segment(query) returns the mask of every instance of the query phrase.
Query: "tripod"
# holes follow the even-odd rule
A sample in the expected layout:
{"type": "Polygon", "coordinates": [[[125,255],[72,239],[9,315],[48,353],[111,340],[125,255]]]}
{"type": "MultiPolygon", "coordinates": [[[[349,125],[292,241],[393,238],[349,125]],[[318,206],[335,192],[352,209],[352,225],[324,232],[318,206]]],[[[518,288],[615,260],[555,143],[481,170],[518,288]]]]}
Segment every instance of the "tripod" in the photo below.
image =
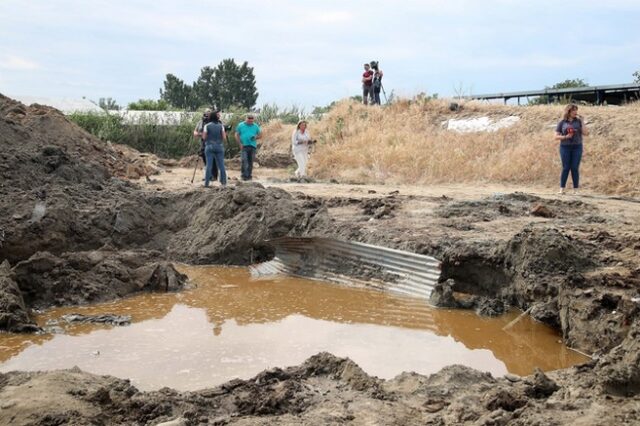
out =
{"type": "MultiPolygon", "coordinates": [[[[376,99],[375,88],[374,88],[371,93],[370,96],[370,103],[374,105],[377,104],[376,99]]],[[[381,82],[380,84],[380,88],[383,94],[385,102],[385,104],[388,104],[388,99],[386,93],[384,89],[384,87],[381,82]]]]}

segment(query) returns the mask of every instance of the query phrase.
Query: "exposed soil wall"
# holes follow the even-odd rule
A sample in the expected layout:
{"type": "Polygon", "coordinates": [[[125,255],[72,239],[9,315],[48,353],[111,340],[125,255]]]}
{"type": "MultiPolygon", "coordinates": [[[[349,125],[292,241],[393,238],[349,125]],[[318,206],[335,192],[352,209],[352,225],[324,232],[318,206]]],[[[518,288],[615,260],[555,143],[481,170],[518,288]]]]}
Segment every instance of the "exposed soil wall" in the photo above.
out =
{"type": "Polygon", "coordinates": [[[499,378],[459,365],[450,366],[428,377],[412,373],[404,373],[388,381],[369,376],[351,361],[323,353],[312,357],[299,366],[266,371],[249,380],[235,380],[215,388],[194,392],[177,392],[167,388],[154,392],[140,392],[127,381],[107,376],[95,376],[76,369],[42,373],[17,372],[0,375],[0,393],[4,406],[0,413],[0,421],[10,419],[17,425],[75,424],[80,425],[117,425],[122,424],[181,425],[215,424],[220,425],[376,424],[385,425],[445,425],[478,424],[484,425],[635,424],[640,420],[637,396],[623,397],[606,393],[607,382],[591,364],[546,375],[539,371],[527,378],[511,376],[499,378]]]}

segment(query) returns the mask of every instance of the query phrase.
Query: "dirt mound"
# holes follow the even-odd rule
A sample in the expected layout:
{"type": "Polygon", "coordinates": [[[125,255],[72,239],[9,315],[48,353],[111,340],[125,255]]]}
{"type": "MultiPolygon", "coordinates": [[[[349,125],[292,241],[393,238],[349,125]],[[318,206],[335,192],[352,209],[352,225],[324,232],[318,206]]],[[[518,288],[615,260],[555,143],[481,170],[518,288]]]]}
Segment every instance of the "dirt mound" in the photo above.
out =
{"type": "Polygon", "coordinates": [[[326,220],[326,211],[312,203],[298,202],[286,191],[272,188],[266,189],[258,184],[239,184],[238,186],[221,189],[212,189],[208,194],[196,193],[185,194],[180,201],[184,210],[169,211],[163,225],[172,227],[173,232],[167,245],[167,254],[175,259],[197,263],[247,264],[268,259],[272,254],[272,249],[264,244],[265,240],[287,235],[300,235],[306,232],[320,221],[326,220]]]}
{"type": "Polygon", "coordinates": [[[72,191],[54,187],[44,192],[32,191],[0,200],[0,226],[5,232],[5,239],[0,249],[0,260],[7,259],[13,264],[25,259],[42,250],[57,255],[65,252],[95,250],[107,243],[119,248],[140,248],[158,250],[174,259],[195,263],[249,264],[252,260],[260,260],[271,253],[262,240],[290,234],[300,234],[317,222],[326,218],[326,213],[322,208],[312,204],[294,200],[287,192],[277,189],[266,189],[256,184],[241,184],[236,187],[214,188],[178,194],[155,194],[143,193],[127,182],[112,180],[94,190],[83,185],[72,191]]]}
{"type": "Polygon", "coordinates": [[[545,200],[533,195],[515,192],[511,194],[496,194],[481,200],[463,201],[452,200],[442,205],[434,211],[435,215],[442,218],[461,218],[477,221],[491,221],[501,217],[534,216],[562,218],[571,218],[594,213],[595,209],[591,206],[579,200],[545,200]]]}
{"type": "Polygon", "coordinates": [[[3,262],[0,266],[0,330],[19,333],[24,332],[34,332],[39,330],[30,318],[27,307],[22,296],[20,289],[15,281],[15,277],[12,273],[8,262],[3,262]]]}
{"type": "Polygon", "coordinates": [[[175,270],[170,263],[153,261],[159,257],[159,252],[137,251],[118,251],[106,249],[94,251],[66,253],[58,257],[46,252],[40,252],[10,269],[7,261],[0,268],[0,329],[15,332],[31,332],[39,330],[29,317],[29,309],[42,309],[57,305],[82,304],[104,301],[122,297],[132,293],[146,291],[164,292],[181,290],[185,285],[188,278],[175,270]]]}
{"type": "Polygon", "coordinates": [[[0,248],[0,259],[7,259],[14,264],[13,272],[27,307],[37,307],[94,302],[121,297],[132,292],[158,288],[164,285],[170,290],[180,286],[183,281],[170,265],[155,263],[160,259],[172,259],[198,264],[247,264],[264,260],[271,256],[273,250],[263,242],[276,237],[303,234],[319,222],[326,221],[326,211],[314,204],[294,200],[287,192],[277,189],[266,189],[256,184],[161,195],[142,193],[129,185],[115,181],[106,184],[102,191],[76,187],[77,191],[69,192],[55,188],[43,201],[26,198],[0,201],[0,211],[25,212],[5,216],[0,225],[6,229],[6,240],[0,248]]]}
{"type": "Polygon", "coordinates": [[[88,303],[116,298],[137,291],[178,289],[185,279],[163,260],[169,259],[195,263],[245,264],[266,259],[272,253],[263,240],[291,234],[301,234],[327,217],[319,206],[294,199],[283,190],[265,188],[258,184],[248,184],[180,193],[145,192],[137,185],[113,175],[147,172],[155,160],[130,149],[101,142],[71,123],[58,110],[37,105],[27,107],[0,95],[0,173],[4,178],[0,186],[0,262],[7,260],[13,265],[11,272],[3,275],[2,312],[7,312],[4,328],[16,328],[18,324],[28,324],[22,308],[47,307],[54,305],[88,303]]]}
{"type": "Polygon", "coordinates": [[[16,281],[23,295],[25,301],[30,307],[45,308],[54,305],[85,304],[114,299],[139,291],[176,291],[182,289],[187,280],[186,276],[176,271],[170,263],[152,261],[160,257],[160,253],[143,251],[117,251],[106,249],[87,252],[79,252],[67,253],[58,257],[46,252],[39,252],[27,260],[18,263],[13,269],[16,281]]]}
{"type": "Polygon", "coordinates": [[[98,184],[103,182],[111,176],[119,176],[135,178],[154,172],[153,168],[140,160],[139,154],[130,149],[105,143],[99,140],[72,123],[59,111],[53,108],[36,104],[26,106],[0,94],[0,174],[3,178],[0,191],[10,188],[28,189],[36,185],[41,186],[52,182],[60,185],[81,183],[98,184]]]}
{"type": "Polygon", "coordinates": [[[259,164],[264,167],[285,168],[295,163],[292,152],[291,143],[292,134],[295,129],[295,125],[291,125],[285,124],[278,120],[273,120],[265,125],[262,130],[263,136],[260,148],[257,153],[256,159],[259,164]]]}
{"type": "Polygon", "coordinates": [[[299,366],[266,370],[250,380],[234,380],[215,388],[192,392],[179,392],[166,388],[156,392],[140,392],[126,380],[88,374],[77,369],[40,373],[13,372],[0,375],[0,397],[3,403],[0,419],[11,419],[14,424],[106,424],[232,424],[253,425],[276,424],[379,424],[383,425],[454,424],[573,424],[580,421],[586,424],[634,424],[640,420],[636,398],[612,398],[601,386],[594,386],[591,366],[585,365],[568,372],[545,374],[540,371],[529,377],[494,378],[489,374],[458,365],[450,366],[428,377],[408,372],[387,381],[368,376],[352,361],[324,353],[312,357],[299,366]]]}
{"type": "Polygon", "coordinates": [[[565,273],[585,270],[587,267],[594,266],[594,257],[591,249],[582,242],[574,239],[553,227],[543,228],[526,227],[511,239],[505,248],[506,256],[506,267],[518,275],[526,277],[533,274],[535,279],[538,275],[565,273]]]}

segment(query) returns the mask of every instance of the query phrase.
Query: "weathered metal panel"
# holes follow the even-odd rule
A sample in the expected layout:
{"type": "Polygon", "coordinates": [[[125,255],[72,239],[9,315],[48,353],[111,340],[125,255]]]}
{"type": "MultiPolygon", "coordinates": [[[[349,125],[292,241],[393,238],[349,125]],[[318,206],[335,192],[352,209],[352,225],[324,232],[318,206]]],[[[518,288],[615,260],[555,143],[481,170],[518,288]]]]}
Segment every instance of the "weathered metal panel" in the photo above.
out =
{"type": "Polygon", "coordinates": [[[427,299],[440,276],[440,262],[432,257],[368,244],[313,237],[284,237],[268,241],[275,249],[275,257],[271,261],[251,266],[252,275],[257,276],[284,274],[334,282],[346,285],[366,287],[427,299]]]}

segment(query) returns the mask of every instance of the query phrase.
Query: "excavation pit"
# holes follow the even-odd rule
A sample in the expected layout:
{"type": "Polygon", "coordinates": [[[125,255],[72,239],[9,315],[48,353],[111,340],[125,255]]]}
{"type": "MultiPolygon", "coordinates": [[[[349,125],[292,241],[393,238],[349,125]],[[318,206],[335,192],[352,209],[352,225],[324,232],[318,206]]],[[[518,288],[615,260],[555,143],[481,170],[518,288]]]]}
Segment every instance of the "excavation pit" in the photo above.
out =
{"type": "Polygon", "coordinates": [[[469,311],[431,308],[423,299],[405,297],[370,289],[354,288],[293,277],[281,277],[253,279],[246,268],[179,266],[179,270],[189,276],[196,288],[179,293],[142,294],[108,303],[79,307],[54,308],[38,316],[39,325],[50,328],[56,319],[59,334],[28,335],[0,333],[0,371],[23,370],[34,371],[78,367],[89,372],[129,378],[134,385],[143,390],[159,389],[166,386],[182,390],[194,390],[217,385],[236,378],[247,379],[268,368],[298,364],[321,350],[352,359],[368,373],[388,380],[406,370],[430,375],[451,364],[463,364],[498,376],[506,373],[531,374],[536,366],[547,371],[582,363],[588,358],[564,346],[555,331],[526,317],[507,331],[501,329],[518,316],[518,312],[511,312],[496,318],[482,318],[469,311]],[[96,315],[109,313],[132,316],[131,326],[118,327],[92,324],[67,324],[59,318],[70,313],[96,315]]]}

